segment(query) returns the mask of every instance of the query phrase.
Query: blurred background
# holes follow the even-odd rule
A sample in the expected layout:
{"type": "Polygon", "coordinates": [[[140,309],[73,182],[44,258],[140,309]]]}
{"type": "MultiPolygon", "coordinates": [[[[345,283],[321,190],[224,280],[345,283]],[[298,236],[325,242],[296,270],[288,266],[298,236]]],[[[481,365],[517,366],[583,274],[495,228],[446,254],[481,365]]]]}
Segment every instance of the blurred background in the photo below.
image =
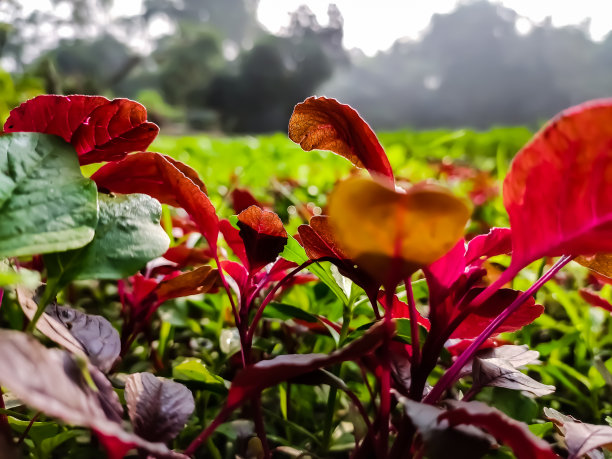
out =
{"type": "Polygon", "coordinates": [[[497,125],[524,125],[533,128],[563,108],[592,98],[612,95],[612,19],[604,2],[508,1],[503,2],[438,0],[426,2],[394,0],[365,1],[217,0],[0,0],[0,116],[5,117],[12,106],[38,93],[95,94],[136,99],[147,107],[150,119],[161,125],[165,132],[262,133],[285,130],[294,104],[313,94],[331,96],[358,109],[364,118],[376,129],[469,127],[483,130],[497,125]]]}

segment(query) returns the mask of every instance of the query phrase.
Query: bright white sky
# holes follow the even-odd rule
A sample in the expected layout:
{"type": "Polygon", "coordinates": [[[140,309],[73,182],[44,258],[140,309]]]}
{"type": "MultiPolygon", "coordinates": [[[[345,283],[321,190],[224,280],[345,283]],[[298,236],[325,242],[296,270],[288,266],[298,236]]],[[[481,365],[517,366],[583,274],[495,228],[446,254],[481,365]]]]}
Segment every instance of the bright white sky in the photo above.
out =
{"type": "MultiPolygon", "coordinates": [[[[344,45],[348,48],[359,47],[369,56],[390,47],[397,38],[406,37],[416,38],[426,28],[433,14],[450,12],[459,1],[455,0],[334,0],[344,18],[344,45]]],[[[608,0],[501,0],[501,4],[516,11],[520,15],[536,23],[551,15],[554,26],[582,23],[588,17],[591,21],[590,33],[594,39],[602,39],[612,28],[612,3],[608,0]]],[[[327,19],[327,7],[331,0],[260,0],[258,15],[260,21],[272,32],[276,32],[288,24],[289,13],[305,3],[316,14],[320,23],[325,23],[327,19]]]]}
{"type": "MultiPolygon", "coordinates": [[[[391,46],[396,39],[403,37],[417,38],[427,26],[433,14],[450,12],[459,0],[260,0],[258,14],[259,21],[273,33],[288,25],[290,12],[305,4],[316,14],[320,23],[325,24],[327,20],[327,10],[329,3],[334,2],[340,10],[344,18],[344,45],[348,48],[361,48],[367,55],[372,55],[391,46]]],[[[612,1],[605,0],[497,0],[503,5],[512,9],[525,18],[520,25],[529,27],[529,20],[538,23],[550,15],[555,26],[578,24],[590,17],[590,32],[594,39],[602,39],[612,28],[612,1]]],[[[112,17],[140,14],[142,7],[142,0],[115,0],[111,13],[112,17]]],[[[26,11],[53,8],[50,0],[27,0],[23,5],[26,11]]],[[[153,33],[167,33],[160,24],[153,33]]]]}

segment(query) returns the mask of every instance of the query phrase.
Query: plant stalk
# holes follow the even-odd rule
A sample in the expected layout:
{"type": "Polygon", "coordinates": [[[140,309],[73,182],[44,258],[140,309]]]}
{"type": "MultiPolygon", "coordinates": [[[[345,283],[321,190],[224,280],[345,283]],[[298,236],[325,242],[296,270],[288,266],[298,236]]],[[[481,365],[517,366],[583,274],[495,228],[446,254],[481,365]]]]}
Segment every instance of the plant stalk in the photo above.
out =
{"type": "MultiPolygon", "coordinates": [[[[546,273],[527,290],[521,294],[518,298],[495,319],[489,325],[470,345],[459,357],[444,374],[428,395],[424,398],[423,402],[432,404],[437,402],[445,390],[449,388],[456,380],[461,370],[465,365],[474,355],[480,347],[497,329],[502,323],[524,303],[527,299],[533,295],[564,266],[575,257],[566,255],[558,260],[546,273]]],[[[486,289],[475,299],[474,303],[480,304],[492,295],[493,291],[483,300],[479,298],[494,285],[498,284],[503,275],[486,289]]],[[[504,274],[510,270],[509,268],[504,274]]]]}

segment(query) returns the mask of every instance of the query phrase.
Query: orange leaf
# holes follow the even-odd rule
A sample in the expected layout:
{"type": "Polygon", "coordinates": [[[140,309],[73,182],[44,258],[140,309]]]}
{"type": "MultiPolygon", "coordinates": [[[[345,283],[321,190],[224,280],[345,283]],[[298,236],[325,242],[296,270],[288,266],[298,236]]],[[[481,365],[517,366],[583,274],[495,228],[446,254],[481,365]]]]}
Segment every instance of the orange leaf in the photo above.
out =
{"type": "Polygon", "coordinates": [[[465,203],[441,187],[430,185],[417,185],[403,193],[395,191],[375,181],[359,178],[349,180],[339,184],[330,196],[329,215],[340,244],[352,259],[388,288],[394,288],[400,281],[420,268],[430,264],[450,250],[462,236],[465,225],[471,213],[465,203]]]}
{"type": "Polygon", "coordinates": [[[608,278],[612,278],[612,254],[606,254],[602,253],[589,257],[585,256],[581,256],[577,257],[574,261],[578,263],[599,274],[608,278]]]}
{"type": "Polygon", "coordinates": [[[265,266],[275,260],[283,249],[287,242],[288,236],[280,218],[273,212],[265,211],[254,205],[238,214],[238,225],[240,229],[239,233],[244,243],[249,264],[249,269],[252,274],[265,266]]]}
{"type": "Polygon", "coordinates": [[[295,107],[289,123],[289,136],[291,140],[299,144],[306,152],[315,149],[328,150],[344,157],[358,167],[365,168],[371,173],[389,178],[393,182],[393,173],[387,157],[375,134],[369,126],[354,109],[333,99],[322,97],[310,97],[295,107]]]}
{"type": "Polygon", "coordinates": [[[174,298],[198,294],[207,292],[218,285],[219,278],[218,271],[210,266],[206,265],[198,268],[190,272],[185,273],[168,280],[162,281],[154,291],[158,298],[163,301],[174,298]]]}

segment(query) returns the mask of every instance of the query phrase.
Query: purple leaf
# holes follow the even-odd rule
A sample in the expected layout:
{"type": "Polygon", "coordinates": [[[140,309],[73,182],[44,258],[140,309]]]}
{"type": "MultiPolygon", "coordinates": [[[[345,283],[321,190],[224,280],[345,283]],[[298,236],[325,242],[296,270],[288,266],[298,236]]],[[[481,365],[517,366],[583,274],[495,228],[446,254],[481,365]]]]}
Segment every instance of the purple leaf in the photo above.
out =
{"type": "Polygon", "coordinates": [[[415,429],[417,436],[413,446],[413,456],[405,457],[426,457],[430,459],[440,459],[452,457],[454,459],[472,459],[482,457],[495,443],[491,437],[474,426],[465,426],[451,427],[448,422],[438,419],[445,413],[442,409],[434,406],[413,401],[400,395],[398,399],[415,429]]]}
{"type": "Polygon", "coordinates": [[[166,443],[175,438],[184,427],[187,420],[195,408],[193,396],[189,390],[183,385],[170,380],[156,377],[149,373],[136,373],[129,376],[126,383],[125,396],[129,415],[136,433],[149,441],[160,441],[166,443]]]}
{"type": "MultiPolygon", "coordinates": [[[[565,442],[569,453],[568,459],[576,459],[586,455],[592,456],[593,450],[600,448],[604,448],[612,451],[612,427],[607,425],[595,425],[581,422],[569,416],[564,415],[553,409],[549,408],[544,408],[544,414],[548,419],[552,421],[565,438],[565,442]]],[[[601,454],[594,457],[601,457],[601,454]]]]}
{"type": "Polygon", "coordinates": [[[526,425],[509,417],[498,410],[480,402],[468,402],[448,401],[451,409],[441,414],[437,420],[446,420],[451,426],[464,425],[475,426],[481,428],[512,449],[518,459],[552,459],[556,457],[548,443],[532,434],[526,425]]]}
{"type": "MultiPolygon", "coordinates": [[[[37,322],[37,329],[51,340],[77,355],[86,355],[94,366],[105,372],[109,371],[119,355],[121,348],[120,338],[118,333],[106,318],[96,315],[89,315],[74,309],[53,304],[47,307],[45,312],[37,322]]],[[[17,288],[17,295],[18,302],[28,318],[32,319],[38,307],[32,293],[22,288],[17,288]]]]}
{"type": "Polygon", "coordinates": [[[107,378],[95,367],[77,359],[67,352],[57,349],[47,349],[31,336],[21,332],[9,330],[0,330],[0,384],[7,388],[27,405],[70,424],[88,427],[95,431],[108,449],[111,459],[120,458],[130,449],[136,447],[149,451],[158,457],[186,457],[170,451],[163,443],[152,443],[124,430],[120,422],[123,410],[118,397],[107,378]]]}
{"type": "Polygon", "coordinates": [[[476,357],[473,362],[472,371],[474,383],[475,387],[491,386],[523,391],[534,396],[542,396],[555,392],[555,387],[543,384],[537,381],[517,370],[516,366],[520,366],[524,364],[519,357],[514,361],[501,358],[484,358],[476,357]],[[515,364],[520,362],[520,365],[515,364]]]}

